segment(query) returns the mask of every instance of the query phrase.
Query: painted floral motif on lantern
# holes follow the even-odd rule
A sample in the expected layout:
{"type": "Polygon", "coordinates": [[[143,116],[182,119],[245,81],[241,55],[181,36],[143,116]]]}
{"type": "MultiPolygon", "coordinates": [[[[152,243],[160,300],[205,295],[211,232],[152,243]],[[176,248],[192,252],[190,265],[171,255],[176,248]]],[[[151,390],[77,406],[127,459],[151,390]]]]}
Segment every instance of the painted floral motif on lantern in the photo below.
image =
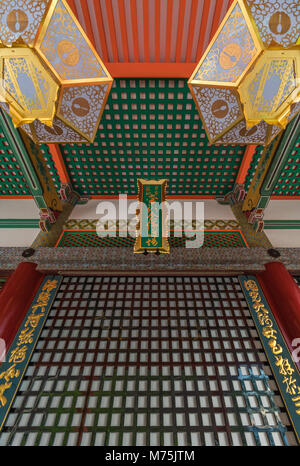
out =
{"type": "Polygon", "coordinates": [[[230,130],[221,137],[217,142],[219,144],[225,143],[228,144],[234,144],[238,143],[243,144],[265,144],[267,136],[267,131],[269,126],[266,122],[262,121],[257,125],[249,129],[247,129],[245,120],[243,120],[230,130]]]}
{"type": "Polygon", "coordinates": [[[204,87],[195,87],[194,90],[195,96],[201,112],[203,121],[211,139],[214,139],[220,135],[236,122],[243,117],[241,109],[236,95],[234,91],[227,89],[204,87]]]}
{"type": "Polygon", "coordinates": [[[0,0],[0,35],[2,43],[7,46],[11,46],[13,42],[17,41],[21,36],[26,44],[32,45],[38,29],[45,12],[48,1],[46,0],[0,0]]]}
{"type": "Polygon", "coordinates": [[[84,37],[67,10],[61,1],[58,1],[40,44],[40,50],[58,75],[60,79],[65,80],[106,77],[101,65],[84,37]]]}
{"type": "Polygon", "coordinates": [[[107,84],[101,84],[97,85],[72,87],[67,87],[63,89],[62,98],[58,110],[58,116],[64,119],[69,124],[70,124],[82,133],[86,137],[90,139],[92,138],[97,124],[108,86],[107,84]]]}
{"type": "Polygon", "coordinates": [[[272,42],[276,42],[276,43],[286,47],[296,44],[300,34],[300,24],[299,20],[300,12],[300,5],[299,1],[291,0],[247,0],[250,10],[265,46],[270,46],[272,42]]]}
{"type": "Polygon", "coordinates": [[[236,82],[251,62],[257,53],[257,50],[239,4],[237,4],[226,22],[201,65],[194,79],[204,81],[227,82],[236,82]]]}
{"type": "Polygon", "coordinates": [[[38,139],[38,142],[43,143],[53,143],[74,142],[72,141],[81,142],[86,142],[86,140],[63,122],[59,119],[56,116],[53,121],[53,126],[44,125],[38,120],[36,120],[32,123],[33,127],[33,132],[30,128],[30,132],[27,131],[28,127],[24,124],[22,128],[26,131],[28,135],[34,139],[38,139]]]}

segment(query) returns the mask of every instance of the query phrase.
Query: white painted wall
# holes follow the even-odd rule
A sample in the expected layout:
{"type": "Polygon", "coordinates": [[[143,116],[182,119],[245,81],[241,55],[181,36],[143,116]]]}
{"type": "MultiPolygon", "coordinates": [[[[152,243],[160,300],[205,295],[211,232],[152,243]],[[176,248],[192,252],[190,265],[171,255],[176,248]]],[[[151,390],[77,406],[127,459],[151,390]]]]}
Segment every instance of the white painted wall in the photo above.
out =
{"type": "MultiPolygon", "coordinates": [[[[0,219],[39,219],[39,210],[33,199],[0,199],[0,219]]],[[[40,230],[35,228],[0,228],[0,247],[30,247],[40,230]]]]}
{"type": "MultiPolygon", "coordinates": [[[[220,205],[217,201],[213,200],[205,200],[194,199],[194,203],[197,202],[204,202],[204,218],[210,220],[222,219],[223,220],[235,220],[235,217],[230,206],[224,205],[220,205]]],[[[118,215],[118,200],[106,200],[92,199],[85,205],[79,205],[75,206],[70,216],[70,219],[99,219],[101,215],[96,213],[96,209],[99,203],[105,203],[103,202],[112,203],[115,207],[118,215]]],[[[169,199],[168,201],[171,207],[173,202],[180,202],[180,203],[184,209],[184,202],[189,202],[189,200],[183,200],[169,199]]],[[[132,200],[128,200],[128,205],[132,204],[135,202],[132,200]]]]}
{"type": "Polygon", "coordinates": [[[274,248],[296,248],[300,247],[300,230],[285,230],[279,229],[281,230],[264,230],[264,232],[270,241],[274,248]]]}
{"type": "Polygon", "coordinates": [[[271,200],[267,206],[265,210],[264,219],[267,220],[300,220],[300,200],[271,200]]]}
{"type": "Polygon", "coordinates": [[[38,219],[40,218],[39,214],[39,210],[33,199],[0,199],[0,218],[5,219],[38,219]]]}
{"type": "Polygon", "coordinates": [[[23,228],[10,228],[8,229],[4,228],[0,228],[0,247],[30,247],[32,243],[38,234],[40,230],[39,229],[23,228]]]}

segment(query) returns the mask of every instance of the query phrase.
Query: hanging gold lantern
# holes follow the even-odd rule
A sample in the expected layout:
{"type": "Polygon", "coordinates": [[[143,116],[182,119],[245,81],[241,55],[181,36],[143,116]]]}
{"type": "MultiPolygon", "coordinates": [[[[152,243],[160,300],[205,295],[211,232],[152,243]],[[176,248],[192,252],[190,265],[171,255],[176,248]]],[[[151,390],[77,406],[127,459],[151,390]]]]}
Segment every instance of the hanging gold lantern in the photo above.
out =
{"type": "Polygon", "coordinates": [[[300,11],[299,1],[290,2],[269,0],[235,0],[188,82],[189,87],[196,104],[210,143],[218,144],[269,144],[272,140],[300,110],[300,48],[297,44],[300,31],[299,15],[300,11]]]}
{"type": "Polygon", "coordinates": [[[11,116],[15,126],[20,126],[37,143],[90,142],[94,140],[113,80],[65,0],[0,0],[0,69],[2,81],[0,85],[1,105],[11,116]]]}

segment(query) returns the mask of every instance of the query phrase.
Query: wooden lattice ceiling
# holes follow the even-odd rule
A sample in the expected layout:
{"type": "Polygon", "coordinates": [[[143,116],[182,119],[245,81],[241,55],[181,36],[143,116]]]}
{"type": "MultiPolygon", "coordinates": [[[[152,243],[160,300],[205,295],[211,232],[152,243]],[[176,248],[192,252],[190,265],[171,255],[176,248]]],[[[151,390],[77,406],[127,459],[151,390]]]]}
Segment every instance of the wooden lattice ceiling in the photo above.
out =
{"type": "Polygon", "coordinates": [[[82,194],[103,195],[125,193],[131,195],[137,193],[137,178],[168,178],[168,193],[172,195],[213,195],[224,194],[232,188],[245,150],[245,146],[234,146],[228,147],[210,146],[185,80],[157,80],[121,79],[116,80],[107,104],[96,139],[93,144],[62,145],[61,150],[73,187],[82,194]]]}
{"type": "MultiPolygon", "coordinates": [[[[173,195],[193,195],[212,196],[225,194],[233,187],[245,152],[245,146],[210,146],[201,125],[196,108],[186,85],[187,78],[202,54],[233,0],[68,0],[71,7],[115,79],[114,87],[108,101],[95,142],[90,145],[60,145],[61,152],[68,174],[75,190],[83,194],[96,195],[115,195],[119,193],[136,194],[136,177],[166,177],[169,181],[168,194],[173,195]]],[[[29,191],[21,171],[7,142],[1,132],[0,147],[0,195],[30,195],[29,191]]],[[[298,140],[273,194],[279,196],[300,196],[300,165],[298,140]]],[[[44,145],[42,149],[57,189],[61,180],[48,146],[44,145]]],[[[263,148],[258,146],[246,177],[246,190],[250,183],[263,148]]]]}
{"type": "Polygon", "coordinates": [[[183,63],[198,62],[209,42],[225,15],[233,0],[68,0],[69,4],[102,58],[107,63],[177,63],[183,63]]]}

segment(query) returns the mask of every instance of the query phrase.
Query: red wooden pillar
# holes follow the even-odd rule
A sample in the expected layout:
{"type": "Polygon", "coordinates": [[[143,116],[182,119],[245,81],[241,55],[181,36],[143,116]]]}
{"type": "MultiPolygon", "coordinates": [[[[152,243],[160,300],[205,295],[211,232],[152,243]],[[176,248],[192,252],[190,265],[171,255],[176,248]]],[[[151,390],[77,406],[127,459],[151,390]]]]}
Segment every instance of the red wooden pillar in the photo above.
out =
{"type": "MultiPolygon", "coordinates": [[[[266,270],[258,275],[258,279],[275,318],[283,336],[291,353],[293,353],[298,346],[299,349],[300,337],[300,289],[289,272],[282,263],[276,262],[266,264],[266,270]]],[[[300,361],[294,360],[299,369],[300,371],[300,361]]],[[[297,350],[298,358],[300,360],[300,351],[297,350]]]]}
{"type": "Polygon", "coordinates": [[[27,311],[45,275],[36,270],[37,264],[26,262],[19,264],[15,271],[10,276],[5,284],[0,296],[0,338],[5,341],[6,351],[8,350],[19,328],[25,317],[27,311]]]}

